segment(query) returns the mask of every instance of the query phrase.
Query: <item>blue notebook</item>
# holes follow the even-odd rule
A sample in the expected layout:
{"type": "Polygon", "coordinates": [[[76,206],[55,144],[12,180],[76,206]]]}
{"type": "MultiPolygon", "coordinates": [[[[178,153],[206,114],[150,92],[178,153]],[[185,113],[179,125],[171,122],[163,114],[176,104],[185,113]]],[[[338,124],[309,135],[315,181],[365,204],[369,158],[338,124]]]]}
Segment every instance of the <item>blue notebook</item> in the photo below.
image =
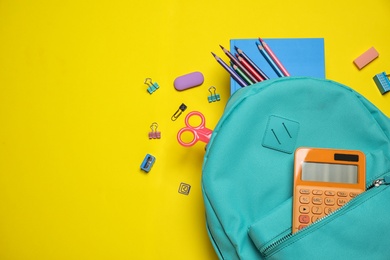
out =
{"type": "MultiPolygon", "coordinates": [[[[309,76],[319,78],[325,78],[324,38],[290,38],[268,39],[262,39],[265,41],[292,77],[293,76],[309,76]]],[[[256,44],[260,39],[230,39],[230,50],[234,55],[236,52],[234,46],[235,46],[242,50],[261,69],[269,78],[277,78],[278,76],[260,53],[256,44]]],[[[231,94],[232,94],[242,87],[231,78],[231,94]]]]}

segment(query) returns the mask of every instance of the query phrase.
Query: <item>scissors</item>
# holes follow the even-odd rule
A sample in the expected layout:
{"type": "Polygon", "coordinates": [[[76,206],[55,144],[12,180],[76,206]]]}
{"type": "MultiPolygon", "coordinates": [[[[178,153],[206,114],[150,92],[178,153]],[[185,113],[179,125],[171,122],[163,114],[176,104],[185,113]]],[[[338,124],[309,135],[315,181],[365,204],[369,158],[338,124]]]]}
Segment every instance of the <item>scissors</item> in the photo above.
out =
{"type": "Polygon", "coordinates": [[[205,127],[205,118],[203,114],[197,111],[193,111],[189,113],[188,113],[185,119],[185,124],[186,126],[180,129],[177,135],[177,139],[179,143],[183,146],[188,147],[193,146],[196,142],[201,141],[207,143],[209,142],[212,132],[213,131],[205,127]],[[191,117],[196,116],[197,116],[201,118],[201,122],[199,126],[194,126],[190,125],[189,121],[191,117]],[[182,138],[182,134],[185,132],[191,132],[193,136],[192,140],[188,142],[183,141],[182,138]]]}

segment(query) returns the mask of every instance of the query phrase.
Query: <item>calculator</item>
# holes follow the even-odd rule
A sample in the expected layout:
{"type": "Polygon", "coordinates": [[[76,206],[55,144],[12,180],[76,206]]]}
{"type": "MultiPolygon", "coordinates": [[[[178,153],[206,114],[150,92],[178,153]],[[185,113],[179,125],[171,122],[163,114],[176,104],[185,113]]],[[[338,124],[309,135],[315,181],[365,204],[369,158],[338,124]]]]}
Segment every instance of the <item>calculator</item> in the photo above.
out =
{"type": "Polygon", "coordinates": [[[365,156],[363,152],[355,150],[346,150],[322,148],[303,148],[296,149],[294,160],[293,208],[292,233],[299,231],[312,223],[328,215],[344,205],[349,201],[365,190],[365,156]]]}

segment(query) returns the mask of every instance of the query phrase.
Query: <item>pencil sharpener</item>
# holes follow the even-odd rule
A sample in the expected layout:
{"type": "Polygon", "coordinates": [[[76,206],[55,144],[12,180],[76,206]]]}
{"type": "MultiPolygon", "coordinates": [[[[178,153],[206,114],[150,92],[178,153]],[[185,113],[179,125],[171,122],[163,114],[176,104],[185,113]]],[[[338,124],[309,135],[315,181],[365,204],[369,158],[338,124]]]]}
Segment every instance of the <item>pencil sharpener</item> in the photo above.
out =
{"type": "Polygon", "coordinates": [[[144,159],[142,163],[140,169],[148,173],[153,165],[156,159],[155,157],[149,154],[147,154],[144,159]]]}

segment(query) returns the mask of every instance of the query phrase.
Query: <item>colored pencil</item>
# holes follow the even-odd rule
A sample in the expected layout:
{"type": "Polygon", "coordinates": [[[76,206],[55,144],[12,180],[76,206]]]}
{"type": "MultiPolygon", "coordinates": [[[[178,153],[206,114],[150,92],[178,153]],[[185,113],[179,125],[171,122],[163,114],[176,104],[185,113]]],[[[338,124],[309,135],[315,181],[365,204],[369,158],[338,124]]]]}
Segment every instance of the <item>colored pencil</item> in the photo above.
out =
{"type": "Polygon", "coordinates": [[[258,82],[265,80],[246,60],[242,57],[237,54],[236,55],[236,56],[238,60],[248,71],[249,72],[256,78],[258,82]]]}
{"type": "Polygon", "coordinates": [[[244,58],[244,60],[248,62],[261,76],[265,80],[269,79],[269,77],[254,63],[242,50],[235,46],[234,47],[239,55],[244,58]]]}
{"type": "Polygon", "coordinates": [[[279,77],[283,77],[284,75],[277,66],[274,62],[270,57],[263,47],[260,43],[256,43],[257,46],[259,50],[262,55],[272,68],[279,77]]]}
{"type": "Polygon", "coordinates": [[[239,67],[234,64],[232,64],[233,69],[234,69],[241,78],[249,84],[247,85],[251,85],[255,83],[251,81],[243,72],[239,67]]]}
{"type": "Polygon", "coordinates": [[[260,38],[259,37],[260,43],[271,58],[276,64],[283,74],[285,76],[290,76],[290,75],[286,69],[273,52],[266,42],[265,42],[260,38]]]}
{"type": "Polygon", "coordinates": [[[212,52],[211,52],[214,57],[217,61],[230,75],[241,87],[246,87],[248,84],[238,75],[237,74],[233,69],[228,66],[225,62],[212,52]]]}
{"type": "Polygon", "coordinates": [[[222,46],[220,45],[221,48],[224,52],[236,66],[240,68],[241,71],[253,82],[258,82],[258,80],[248,71],[247,70],[231,53],[226,49],[222,46]]]}

